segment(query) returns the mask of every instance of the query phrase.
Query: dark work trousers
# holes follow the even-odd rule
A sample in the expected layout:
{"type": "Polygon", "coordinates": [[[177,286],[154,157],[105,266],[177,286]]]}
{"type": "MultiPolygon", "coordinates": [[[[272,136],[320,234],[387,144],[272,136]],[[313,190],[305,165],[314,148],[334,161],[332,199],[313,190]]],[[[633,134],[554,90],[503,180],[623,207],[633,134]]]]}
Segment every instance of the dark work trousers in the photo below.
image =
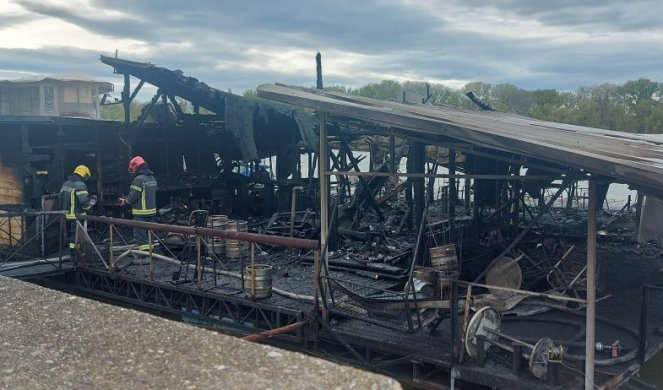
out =
{"type": "MultiPolygon", "coordinates": [[[[148,237],[147,230],[142,228],[135,228],[133,229],[135,243],[138,247],[139,250],[149,250],[149,241],[148,237]]],[[[134,221],[149,222],[154,222],[155,216],[134,216],[134,221]]],[[[155,238],[153,236],[152,241],[152,245],[154,245],[155,238]]]]}
{"type": "Polygon", "coordinates": [[[76,247],[75,248],[76,241],[75,243],[76,231],[76,220],[70,220],[66,219],[67,244],[69,249],[73,251],[76,247]]]}
{"type": "Polygon", "coordinates": [[[66,219],[66,244],[69,250],[70,260],[75,262],[76,256],[76,220],[72,220],[66,219]]]}

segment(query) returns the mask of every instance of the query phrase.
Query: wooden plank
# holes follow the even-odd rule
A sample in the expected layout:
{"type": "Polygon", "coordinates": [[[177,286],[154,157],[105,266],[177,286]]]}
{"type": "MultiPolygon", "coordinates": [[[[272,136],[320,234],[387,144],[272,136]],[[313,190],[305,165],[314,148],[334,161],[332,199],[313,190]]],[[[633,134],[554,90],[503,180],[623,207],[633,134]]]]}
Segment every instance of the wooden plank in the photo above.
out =
{"type": "MultiPolygon", "coordinates": [[[[23,197],[22,184],[17,177],[13,169],[6,167],[0,167],[0,204],[19,204],[23,203],[23,197]]],[[[11,246],[16,245],[23,235],[24,225],[23,217],[2,218],[2,214],[8,213],[5,211],[0,211],[0,246],[11,246]]]]}

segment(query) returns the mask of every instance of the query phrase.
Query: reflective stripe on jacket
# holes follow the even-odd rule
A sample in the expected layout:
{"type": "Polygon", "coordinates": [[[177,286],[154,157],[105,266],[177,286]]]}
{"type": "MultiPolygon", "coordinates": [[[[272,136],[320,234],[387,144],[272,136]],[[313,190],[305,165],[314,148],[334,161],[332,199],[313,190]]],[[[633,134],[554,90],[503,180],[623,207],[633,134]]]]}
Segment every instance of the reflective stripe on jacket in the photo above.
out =
{"type": "Polygon", "coordinates": [[[60,202],[62,209],[66,210],[65,218],[68,220],[76,220],[76,214],[86,214],[86,211],[91,208],[90,199],[87,187],[79,175],[74,174],[68,178],[63,185],[60,192],[60,202]]]}
{"type": "Polygon", "coordinates": [[[138,174],[134,179],[130,187],[130,191],[127,197],[127,201],[132,207],[132,213],[136,216],[152,216],[156,215],[156,199],[157,183],[151,171],[148,169],[141,172],[139,167],[138,174]]]}

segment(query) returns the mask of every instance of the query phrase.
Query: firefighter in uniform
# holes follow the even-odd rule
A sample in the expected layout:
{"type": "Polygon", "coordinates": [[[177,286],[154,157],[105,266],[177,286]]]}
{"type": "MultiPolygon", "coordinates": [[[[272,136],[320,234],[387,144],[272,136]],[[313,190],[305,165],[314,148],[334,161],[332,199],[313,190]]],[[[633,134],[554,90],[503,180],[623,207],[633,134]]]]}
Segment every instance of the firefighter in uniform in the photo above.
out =
{"type": "Polygon", "coordinates": [[[89,209],[96,204],[96,196],[90,196],[85,181],[91,177],[91,171],[86,165],[78,165],[74,170],[72,175],[68,177],[68,180],[63,183],[59,196],[62,207],[66,212],[65,217],[67,224],[67,237],[68,244],[72,257],[74,256],[76,247],[76,214],[86,214],[89,209]]]}
{"type": "MultiPolygon", "coordinates": [[[[123,202],[131,205],[132,209],[133,218],[138,221],[153,222],[156,215],[156,200],[157,182],[146,161],[140,156],[136,156],[129,161],[129,172],[135,175],[130,187],[130,191],[127,197],[123,202]]],[[[146,229],[134,228],[134,238],[139,250],[150,250],[150,244],[146,229]]]]}

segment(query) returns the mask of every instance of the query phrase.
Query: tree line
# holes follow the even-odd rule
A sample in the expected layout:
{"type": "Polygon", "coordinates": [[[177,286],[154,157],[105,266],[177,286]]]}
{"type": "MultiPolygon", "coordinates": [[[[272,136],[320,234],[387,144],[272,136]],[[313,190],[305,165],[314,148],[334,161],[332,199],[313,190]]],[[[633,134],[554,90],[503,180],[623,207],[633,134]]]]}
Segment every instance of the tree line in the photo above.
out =
{"type": "Polygon", "coordinates": [[[509,112],[544,120],[635,133],[663,133],[663,82],[659,83],[644,78],[618,85],[609,83],[590,86],[581,86],[574,92],[560,92],[554,89],[526,90],[511,84],[492,84],[484,82],[470,82],[460,89],[455,89],[439,84],[429,84],[424,82],[410,81],[401,82],[384,79],[381,83],[372,83],[356,89],[340,86],[333,86],[325,89],[353,95],[390,100],[399,100],[404,91],[414,94],[418,94],[433,105],[448,105],[458,107],[471,107],[475,105],[464,95],[470,91],[481,100],[499,111],[509,112]]]}
{"type": "MultiPolygon", "coordinates": [[[[460,89],[451,88],[442,84],[417,81],[404,81],[384,80],[378,83],[371,83],[359,88],[352,88],[340,85],[329,86],[326,90],[340,92],[347,94],[386,100],[399,100],[403,94],[420,95],[425,101],[434,105],[445,105],[468,108],[475,106],[464,94],[470,91],[481,100],[498,111],[509,112],[544,120],[627,132],[648,134],[663,133],[663,82],[655,82],[645,78],[619,84],[606,83],[597,85],[579,87],[575,92],[560,92],[554,89],[525,90],[509,83],[493,84],[482,82],[470,82],[460,89]]],[[[123,120],[122,104],[111,106],[102,106],[102,115],[103,119],[123,120]]],[[[139,114],[145,103],[131,102],[131,116],[133,121],[139,114]]],[[[257,95],[254,90],[246,90],[244,96],[253,98],[257,95]]]]}

